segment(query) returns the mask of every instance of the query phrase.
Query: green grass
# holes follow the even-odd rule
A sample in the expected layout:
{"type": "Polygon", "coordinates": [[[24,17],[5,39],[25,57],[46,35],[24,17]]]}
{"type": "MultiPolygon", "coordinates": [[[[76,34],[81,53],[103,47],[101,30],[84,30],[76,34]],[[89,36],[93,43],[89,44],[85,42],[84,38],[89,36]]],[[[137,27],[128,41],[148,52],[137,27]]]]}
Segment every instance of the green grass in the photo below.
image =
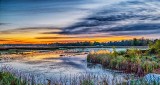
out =
{"type": "Polygon", "coordinates": [[[94,52],[90,53],[87,57],[87,60],[88,62],[101,64],[105,67],[118,70],[122,70],[126,72],[130,72],[130,73],[132,72],[138,74],[136,75],[140,75],[150,73],[159,68],[160,68],[160,58],[155,55],[149,55],[141,53],[141,51],[136,49],[131,49],[124,52],[112,52],[114,53],[102,52],[104,53],[97,51],[98,52],[94,52]]]}
{"type": "Polygon", "coordinates": [[[82,85],[94,85],[93,81],[89,80],[83,80],[81,84],[82,85]]]}
{"type": "Polygon", "coordinates": [[[17,78],[10,73],[8,72],[0,72],[0,85],[26,85],[28,84],[24,81],[22,81],[22,80],[17,78]]]}
{"type": "MultiPolygon", "coordinates": [[[[35,83],[28,83],[24,81],[21,81],[23,80],[17,78],[8,72],[0,72],[0,85],[67,85],[65,84],[69,85],[67,84],[72,85],[98,85],[96,84],[101,85],[110,85],[106,82],[108,81],[103,80],[106,78],[102,78],[101,77],[102,81],[97,80],[96,82],[98,83],[95,83],[94,79],[93,81],[91,77],[86,77],[88,76],[82,77],[86,79],[81,79],[77,78],[70,81],[73,81],[69,83],[65,82],[68,80],[63,80],[58,81],[54,80],[49,80],[47,84],[38,84],[34,82],[35,83]],[[51,82],[55,82],[56,83],[51,83],[51,82]]],[[[155,81],[153,81],[149,83],[145,80],[142,78],[138,79],[134,80],[136,79],[133,79],[129,80],[131,81],[120,83],[119,84],[117,83],[116,85],[129,85],[127,84],[132,85],[160,85],[155,81]]],[[[61,78],[63,79],[63,77],[61,78]]]]}
{"type": "Polygon", "coordinates": [[[98,79],[98,76],[94,76],[87,74],[82,75],[78,77],[79,76],[74,76],[74,78],[70,78],[68,79],[65,77],[61,77],[57,80],[58,79],[44,79],[45,82],[46,80],[48,81],[46,83],[44,82],[40,84],[34,81],[34,79],[30,79],[32,80],[25,82],[27,81],[24,81],[21,79],[15,77],[15,76],[8,72],[0,72],[0,85],[98,85],[96,84],[104,85],[108,85],[106,80],[105,80],[107,76],[105,77],[101,77],[101,79],[98,79]],[[99,80],[94,80],[97,79],[99,80]]]}
{"type": "Polygon", "coordinates": [[[100,50],[96,52],[94,51],[90,52],[88,56],[87,55],[87,60],[88,62],[101,64],[105,67],[118,70],[122,70],[126,72],[132,72],[140,76],[144,75],[145,74],[150,73],[159,68],[160,68],[160,40],[159,40],[153,44],[150,44],[148,50],[140,50],[132,48],[133,49],[128,49],[127,51],[123,51],[117,52],[115,48],[113,48],[113,52],[112,53],[105,50],[100,50]]]}
{"type": "Polygon", "coordinates": [[[155,81],[153,81],[149,83],[145,80],[145,79],[141,78],[136,80],[135,79],[131,80],[128,82],[124,82],[121,84],[116,84],[119,85],[159,85],[159,83],[155,81]]]}
{"type": "Polygon", "coordinates": [[[122,70],[126,72],[133,73],[137,74],[138,76],[142,76],[148,73],[152,73],[155,70],[159,68],[160,68],[160,41],[158,41],[154,44],[150,45],[148,50],[140,50],[132,48],[133,49],[128,49],[127,51],[123,51],[117,52],[115,48],[113,48],[113,52],[109,52],[106,50],[93,51],[89,53],[88,57],[87,55],[87,60],[88,62],[102,64],[103,66],[111,69],[122,70]]]}

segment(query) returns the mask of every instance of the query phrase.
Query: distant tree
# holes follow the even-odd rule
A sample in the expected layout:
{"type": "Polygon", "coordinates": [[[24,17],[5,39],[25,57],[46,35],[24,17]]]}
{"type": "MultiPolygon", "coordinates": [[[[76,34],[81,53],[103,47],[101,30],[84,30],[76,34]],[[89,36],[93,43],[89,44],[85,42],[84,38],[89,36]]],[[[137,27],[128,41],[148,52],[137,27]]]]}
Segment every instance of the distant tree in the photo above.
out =
{"type": "MultiPolygon", "coordinates": [[[[44,44],[40,46],[50,46],[48,45],[55,46],[149,46],[147,45],[152,46],[152,43],[154,43],[159,40],[155,40],[143,39],[145,38],[137,39],[135,38],[131,40],[114,41],[104,42],[96,42],[98,41],[92,42],[87,41],[83,42],[79,42],[67,43],[54,43],[47,45],[49,44],[44,44]]],[[[31,46],[33,44],[27,44],[31,46]]],[[[36,44],[37,46],[39,45],[37,44],[36,44]]],[[[10,47],[10,44],[9,45],[10,47]]],[[[158,44],[157,45],[158,47],[158,44]]]]}
{"type": "Polygon", "coordinates": [[[131,45],[136,46],[138,45],[138,42],[136,38],[133,39],[133,44],[131,45]]]}

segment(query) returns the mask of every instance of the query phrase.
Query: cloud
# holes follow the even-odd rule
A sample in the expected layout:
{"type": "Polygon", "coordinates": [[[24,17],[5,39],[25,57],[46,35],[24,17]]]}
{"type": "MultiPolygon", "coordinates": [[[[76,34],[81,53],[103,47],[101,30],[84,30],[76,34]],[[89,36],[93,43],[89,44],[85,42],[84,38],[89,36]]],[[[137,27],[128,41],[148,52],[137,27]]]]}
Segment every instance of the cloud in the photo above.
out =
{"type": "Polygon", "coordinates": [[[72,38],[78,38],[76,37],[37,37],[34,39],[59,39],[72,38]]]}
{"type": "Polygon", "coordinates": [[[8,25],[10,23],[0,23],[0,27],[2,25],[8,25]]]}
{"type": "Polygon", "coordinates": [[[0,41],[9,41],[5,39],[4,39],[0,39],[0,41]]]}
{"type": "Polygon", "coordinates": [[[36,32],[37,30],[37,32],[41,30],[45,30],[46,31],[50,30],[54,31],[55,30],[59,30],[61,28],[53,27],[27,27],[25,28],[20,28],[12,29],[8,30],[0,31],[0,34],[8,34],[17,33],[30,32],[36,32]]]}
{"type": "Polygon", "coordinates": [[[69,35],[74,34],[74,35],[79,34],[84,34],[109,33],[115,35],[117,35],[116,33],[118,32],[118,35],[136,35],[137,34],[139,35],[144,34],[142,35],[154,33],[158,34],[157,30],[158,31],[160,31],[160,10],[159,8],[160,2],[156,0],[148,1],[150,0],[145,1],[141,0],[134,0],[132,1],[126,1],[116,4],[109,6],[103,7],[105,8],[92,15],[86,18],[81,22],[75,24],[71,26],[64,28],[60,34],[65,34],[69,35]],[[153,29],[153,33],[148,31],[152,31],[153,29]],[[157,31],[154,31],[155,30],[157,31]]]}
{"type": "MultiPolygon", "coordinates": [[[[91,13],[94,12],[93,10],[97,9],[102,6],[104,1],[106,2],[111,2],[116,0],[109,1],[103,0],[0,0],[1,1],[0,14],[0,19],[2,22],[13,23],[9,26],[6,26],[2,28],[4,29],[8,29],[19,28],[29,26],[49,26],[64,27],[68,26],[72,24],[81,20],[81,18],[83,18],[87,16],[91,13]]],[[[119,1],[121,0],[117,0],[115,1],[119,1]]],[[[105,3],[107,4],[109,3],[105,3]]]]}
{"type": "Polygon", "coordinates": [[[122,31],[110,32],[110,34],[118,36],[121,35],[127,35],[140,36],[140,35],[143,36],[147,36],[151,34],[153,34],[159,36],[160,34],[160,30],[145,30],[147,31],[141,30],[136,31],[138,30],[134,31],[122,31]]]}
{"type": "MultiPolygon", "coordinates": [[[[72,36],[70,35],[68,36],[64,35],[52,37],[51,36],[45,37],[37,37],[34,39],[48,39],[46,40],[51,39],[72,39],[76,38],[74,39],[79,38],[102,38],[107,36],[105,35],[107,34],[98,34],[100,35],[94,34],[84,34],[86,35],[83,34],[81,35],[76,35],[72,36]]],[[[112,37],[110,35],[106,35],[109,37],[112,37]]]]}

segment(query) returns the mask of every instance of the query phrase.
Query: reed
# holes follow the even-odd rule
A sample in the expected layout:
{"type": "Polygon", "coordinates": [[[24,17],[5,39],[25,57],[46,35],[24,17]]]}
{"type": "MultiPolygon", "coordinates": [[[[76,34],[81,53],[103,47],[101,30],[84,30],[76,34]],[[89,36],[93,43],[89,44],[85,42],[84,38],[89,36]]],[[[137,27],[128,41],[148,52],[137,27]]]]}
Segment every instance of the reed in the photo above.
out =
{"type": "Polygon", "coordinates": [[[12,74],[8,72],[0,72],[0,85],[27,85],[27,82],[19,78],[17,78],[12,74]]]}
{"type": "Polygon", "coordinates": [[[143,76],[145,74],[150,73],[159,68],[160,68],[160,59],[156,54],[154,55],[147,55],[140,50],[136,49],[129,49],[125,52],[119,51],[121,52],[118,52],[113,49],[114,50],[113,52],[109,52],[105,50],[101,50],[94,52],[96,51],[91,51],[87,57],[87,61],[91,63],[95,63],[102,64],[103,66],[111,69],[122,70],[125,72],[134,73],[138,75],[139,76],[143,76]]]}
{"type": "MultiPolygon", "coordinates": [[[[78,74],[71,76],[65,75],[54,78],[48,78],[43,76],[43,78],[39,73],[38,75],[34,74],[27,74],[24,72],[16,70],[7,66],[4,66],[0,71],[0,85],[158,85],[157,81],[147,82],[152,80],[145,80],[147,79],[131,76],[126,76],[127,80],[122,80],[124,79],[119,80],[119,78],[114,78],[113,76],[113,80],[111,77],[104,74],[102,76],[93,74],[91,73],[78,74]],[[40,80],[39,78],[40,76],[40,80]]],[[[152,79],[151,77],[150,79],[152,79]]],[[[159,79],[158,81],[160,81],[159,79]]]]}

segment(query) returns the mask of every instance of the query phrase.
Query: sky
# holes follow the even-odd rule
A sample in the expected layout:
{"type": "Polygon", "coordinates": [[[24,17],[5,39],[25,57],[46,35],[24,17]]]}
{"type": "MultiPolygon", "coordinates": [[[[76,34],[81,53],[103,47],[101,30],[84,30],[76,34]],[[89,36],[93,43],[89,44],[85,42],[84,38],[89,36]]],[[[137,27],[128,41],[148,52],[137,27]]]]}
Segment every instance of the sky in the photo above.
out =
{"type": "Polygon", "coordinates": [[[0,44],[21,44],[32,43],[36,44],[49,43],[60,42],[64,43],[68,42],[87,41],[96,41],[103,42],[123,40],[135,38],[141,38],[141,37],[153,39],[160,38],[160,1],[158,0],[0,0],[0,44]]]}

